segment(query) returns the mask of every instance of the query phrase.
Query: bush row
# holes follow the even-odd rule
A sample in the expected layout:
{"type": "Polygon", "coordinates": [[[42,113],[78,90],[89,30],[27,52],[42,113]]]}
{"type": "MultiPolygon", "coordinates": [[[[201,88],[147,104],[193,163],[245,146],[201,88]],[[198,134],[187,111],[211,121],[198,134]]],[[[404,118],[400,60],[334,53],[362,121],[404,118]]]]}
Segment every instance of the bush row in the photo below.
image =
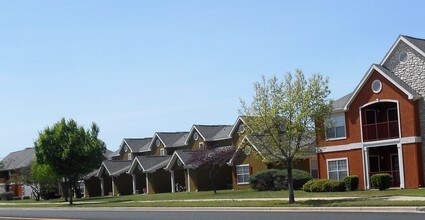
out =
{"type": "Polygon", "coordinates": [[[4,193],[0,193],[0,200],[12,200],[13,198],[13,192],[2,192],[4,193]]]}
{"type": "MultiPolygon", "coordinates": [[[[250,178],[250,186],[254,189],[260,191],[264,191],[268,190],[271,191],[275,191],[285,189],[287,189],[288,185],[287,176],[287,170],[272,169],[268,169],[263,171],[255,173],[250,178]]],[[[294,189],[301,189],[304,184],[308,181],[312,179],[311,175],[307,172],[302,170],[294,169],[292,171],[293,183],[294,189]]]]}
{"type": "Polygon", "coordinates": [[[341,180],[326,179],[312,180],[308,181],[303,187],[303,190],[307,192],[340,192],[348,190],[353,191],[353,190],[357,190],[358,186],[359,179],[358,176],[348,176],[341,180]]]}

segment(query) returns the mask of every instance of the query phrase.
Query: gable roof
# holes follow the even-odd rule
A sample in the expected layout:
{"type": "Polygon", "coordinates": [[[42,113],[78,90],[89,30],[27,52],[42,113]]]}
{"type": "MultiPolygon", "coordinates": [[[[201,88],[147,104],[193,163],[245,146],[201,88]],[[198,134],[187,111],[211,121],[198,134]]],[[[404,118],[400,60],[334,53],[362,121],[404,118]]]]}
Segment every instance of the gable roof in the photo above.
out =
{"type": "Polygon", "coordinates": [[[164,169],[167,170],[171,170],[171,169],[178,159],[181,162],[184,168],[194,168],[192,167],[188,167],[186,166],[191,156],[195,151],[193,150],[176,150],[171,157],[168,163],[165,167],[164,169]]]}
{"type": "Polygon", "coordinates": [[[134,153],[139,152],[143,150],[144,149],[148,148],[153,138],[149,137],[145,138],[125,138],[124,141],[127,145],[133,154],[134,153]]]}
{"type": "Polygon", "coordinates": [[[405,43],[416,51],[420,54],[425,57],[425,39],[421,39],[412,37],[405,35],[400,35],[389,51],[385,56],[381,62],[381,65],[383,65],[392,53],[393,51],[399,43],[401,41],[405,43]]]}
{"type": "Polygon", "coordinates": [[[130,167],[132,161],[126,160],[107,160],[103,161],[101,166],[96,176],[98,176],[99,177],[104,170],[111,176],[119,176],[119,175],[128,171],[130,167]]]}
{"type": "Polygon", "coordinates": [[[34,148],[26,148],[23,150],[17,151],[9,153],[2,161],[4,167],[0,170],[12,170],[22,168],[27,166],[33,161],[35,157],[35,153],[34,148]]]}
{"type": "Polygon", "coordinates": [[[170,148],[186,146],[185,140],[186,140],[188,133],[189,132],[156,132],[153,137],[148,147],[143,150],[140,151],[143,152],[151,151],[152,147],[157,143],[153,140],[159,139],[164,146],[166,148],[170,148]]]}
{"type": "Polygon", "coordinates": [[[246,124],[245,120],[246,116],[238,116],[238,117],[233,126],[232,127],[231,131],[229,133],[229,137],[233,137],[231,136],[235,133],[234,132],[238,131],[239,127],[237,126],[241,123],[245,125],[246,124]]]}
{"type": "Polygon", "coordinates": [[[231,138],[230,135],[231,130],[232,132],[233,125],[195,125],[197,124],[193,125],[186,139],[185,143],[188,144],[189,139],[193,134],[195,131],[198,132],[199,136],[205,141],[215,141],[227,139],[231,138]]]}
{"type": "Polygon", "coordinates": [[[141,168],[144,173],[150,173],[154,172],[159,169],[165,167],[168,163],[171,157],[172,156],[137,156],[133,161],[127,173],[133,173],[133,172],[139,164],[141,168]]]}
{"type": "Polygon", "coordinates": [[[412,100],[416,100],[422,97],[422,96],[397,76],[381,65],[377,64],[372,64],[371,66],[353,92],[335,101],[334,106],[334,112],[343,111],[347,111],[349,108],[349,106],[360,91],[363,87],[366,82],[372,74],[375,71],[383,76],[404,93],[407,95],[408,99],[412,100]]]}

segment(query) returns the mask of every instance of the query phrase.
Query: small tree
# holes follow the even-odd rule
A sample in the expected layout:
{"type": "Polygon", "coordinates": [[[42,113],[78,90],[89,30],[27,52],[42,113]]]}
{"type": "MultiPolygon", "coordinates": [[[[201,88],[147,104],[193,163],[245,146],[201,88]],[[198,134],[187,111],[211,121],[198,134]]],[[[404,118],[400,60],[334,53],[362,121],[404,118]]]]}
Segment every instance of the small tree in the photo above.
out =
{"type": "Polygon", "coordinates": [[[47,165],[51,167],[53,172],[60,176],[64,181],[65,190],[67,190],[70,198],[69,203],[70,205],[74,204],[72,199],[74,192],[74,187],[81,178],[93,170],[99,167],[103,159],[103,154],[106,149],[104,142],[98,139],[99,129],[95,123],[92,124],[91,129],[86,130],[77,124],[73,119],[67,120],[63,119],[62,119],[51,127],[47,127],[44,131],[39,133],[39,137],[35,143],[35,151],[37,163],[47,165]]]}
{"type": "Polygon", "coordinates": [[[20,177],[22,183],[32,188],[32,195],[35,200],[39,201],[42,196],[45,199],[49,199],[49,193],[56,188],[59,182],[59,176],[55,173],[54,173],[52,169],[49,165],[35,163],[37,161],[33,161],[30,165],[21,169],[21,173],[20,177]]]}
{"type": "Polygon", "coordinates": [[[316,126],[316,122],[320,122],[328,118],[332,109],[332,102],[327,98],[330,92],[328,86],[328,81],[321,74],[316,74],[307,80],[301,70],[296,70],[296,74],[287,73],[282,81],[275,76],[267,80],[264,76],[261,82],[254,83],[255,93],[252,102],[248,105],[242,100],[241,114],[246,116],[246,123],[250,130],[253,137],[260,146],[261,153],[264,159],[271,163],[282,163],[286,165],[289,197],[289,203],[295,203],[292,173],[292,166],[295,160],[305,158],[306,155],[314,152],[315,148],[315,137],[317,133],[323,133],[324,129],[320,126],[316,126]]]}
{"type": "Polygon", "coordinates": [[[227,162],[231,159],[235,152],[235,148],[228,146],[226,147],[220,147],[208,150],[203,150],[193,151],[188,161],[188,166],[195,167],[200,169],[204,169],[208,170],[208,175],[211,185],[213,191],[216,195],[216,189],[215,178],[218,173],[222,168],[223,166],[227,166],[227,162]]]}

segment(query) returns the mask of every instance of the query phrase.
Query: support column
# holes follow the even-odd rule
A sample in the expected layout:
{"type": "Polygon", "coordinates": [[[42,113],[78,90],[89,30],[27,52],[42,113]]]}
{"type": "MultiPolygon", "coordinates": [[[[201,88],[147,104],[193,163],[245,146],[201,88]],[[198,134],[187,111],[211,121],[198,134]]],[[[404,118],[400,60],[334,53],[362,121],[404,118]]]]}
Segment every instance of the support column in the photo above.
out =
{"type": "Polygon", "coordinates": [[[400,180],[400,188],[404,189],[405,187],[405,183],[404,168],[403,151],[402,145],[400,142],[398,145],[397,143],[398,155],[399,168],[400,180]]]}
{"type": "Polygon", "coordinates": [[[86,181],[84,179],[83,181],[83,188],[84,186],[83,191],[84,191],[83,194],[84,192],[83,198],[86,198],[90,196],[87,196],[87,192],[86,187],[87,189],[86,185],[86,181]]]}
{"type": "Polygon", "coordinates": [[[114,178],[115,177],[111,176],[112,186],[112,196],[115,196],[115,183],[114,178]]]}
{"type": "Polygon", "coordinates": [[[364,149],[364,155],[365,159],[364,157],[365,165],[365,172],[366,182],[365,187],[366,185],[366,189],[370,189],[371,188],[370,185],[370,178],[369,174],[370,170],[369,163],[369,151],[367,147],[365,148],[364,149]]]}
{"type": "Polygon", "coordinates": [[[134,174],[132,174],[132,182],[133,190],[133,194],[136,194],[136,175],[134,174]]]}
{"type": "Polygon", "coordinates": [[[100,178],[101,182],[101,196],[105,196],[104,187],[104,178],[100,178]]]}
{"type": "Polygon", "coordinates": [[[148,173],[146,173],[146,194],[149,194],[149,182],[148,173]]]}
{"type": "Polygon", "coordinates": [[[188,185],[187,183],[188,187],[187,191],[190,192],[191,192],[191,186],[190,181],[191,183],[190,178],[190,171],[191,170],[187,169],[187,177],[188,185]]]}
{"type": "Polygon", "coordinates": [[[171,185],[172,193],[174,193],[176,189],[175,188],[175,180],[174,171],[172,170],[170,170],[171,178],[171,185]]]}

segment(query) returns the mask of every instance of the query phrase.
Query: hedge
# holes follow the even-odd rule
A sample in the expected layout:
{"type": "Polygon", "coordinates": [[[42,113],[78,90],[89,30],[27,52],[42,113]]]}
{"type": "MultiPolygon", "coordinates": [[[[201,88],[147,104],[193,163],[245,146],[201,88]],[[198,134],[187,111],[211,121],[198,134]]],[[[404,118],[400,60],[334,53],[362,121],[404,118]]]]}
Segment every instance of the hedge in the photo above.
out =
{"type": "Polygon", "coordinates": [[[392,178],[389,174],[385,173],[379,173],[381,174],[376,174],[372,175],[371,180],[372,186],[380,190],[385,190],[390,188],[391,186],[391,182],[392,178]]]}
{"type": "Polygon", "coordinates": [[[350,175],[352,176],[346,176],[343,180],[345,184],[346,190],[351,191],[357,190],[358,189],[359,177],[355,175],[350,175]]]}
{"type": "Polygon", "coordinates": [[[0,200],[12,200],[13,198],[13,192],[2,192],[4,193],[0,193],[0,200]]]}
{"type": "MultiPolygon", "coordinates": [[[[281,190],[287,188],[287,170],[267,169],[268,170],[261,171],[254,174],[250,177],[250,186],[254,189],[260,191],[267,191],[265,190],[274,191],[281,190]]],[[[293,176],[293,183],[294,189],[301,189],[304,184],[308,181],[312,179],[311,175],[307,172],[302,170],[294,169],[292,170],[293,176]]]]}
{"type": "Polygon", "coordinates": [[[311,180],[305,183],[303,187],[303,190],[307,192],[341,192],[346,190],[346,187],[344,181],[340,180],[324,179],[321,179],[317,180],[311,180]]]}

